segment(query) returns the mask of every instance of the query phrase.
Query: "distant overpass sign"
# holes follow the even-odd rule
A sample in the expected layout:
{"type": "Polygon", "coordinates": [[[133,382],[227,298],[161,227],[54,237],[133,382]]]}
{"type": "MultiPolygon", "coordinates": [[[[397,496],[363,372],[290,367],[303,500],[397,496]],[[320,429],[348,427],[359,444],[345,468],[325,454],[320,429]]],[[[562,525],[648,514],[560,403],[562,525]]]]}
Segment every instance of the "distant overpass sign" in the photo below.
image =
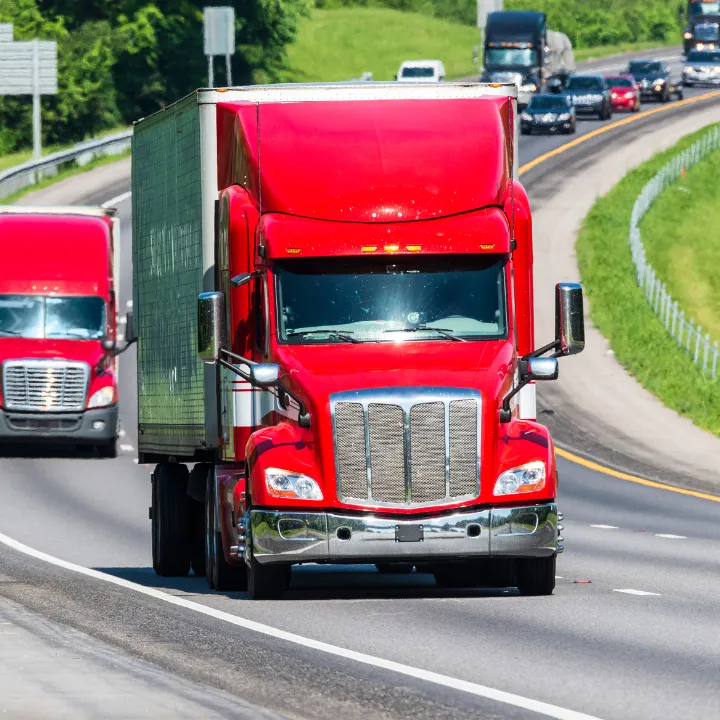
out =
{"type": "Polygon", "coordinates": [[[484,30],[486,26],[488,13],[503,10],[503,0],[477,0],[477,25],[480,29],[484,30]]]}

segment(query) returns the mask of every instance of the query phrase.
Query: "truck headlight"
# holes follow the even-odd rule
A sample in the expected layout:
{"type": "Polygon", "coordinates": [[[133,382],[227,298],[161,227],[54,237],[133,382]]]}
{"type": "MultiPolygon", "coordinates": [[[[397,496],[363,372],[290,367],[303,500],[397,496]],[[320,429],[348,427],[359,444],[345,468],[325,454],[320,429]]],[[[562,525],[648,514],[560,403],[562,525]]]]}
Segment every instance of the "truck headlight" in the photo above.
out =
{"type": "Polygon", "coordinates": [[[87,406],[88,409],[105,407],[113,404],[114,394],[114,390],[112,386],[108,386],[100,389],[91,396],[87,406]]]}
{"type": "Polygon", "coordinates": [[[541,461],[535,461],[507,471],[501,474],[496,481],[493,494],[496,496],[531,492],[541,490],[545,486],[546,472],[545,463],[541,461]]]}
{"type": "Polygon", "coordinates": [[[274,497],[291,498],[319,501],[323,500],[323,494],[317,482],[313,479],[303,474],[275,468],[267,468],[265,472],[265,481],[268,494],[274,497]]]}
{"type": "Polygon", "coordinates": [[[692,37],[692,33],[688,31],[687,30],[684,34],[684,39],[686,40],[690,40],[692,37]]]}

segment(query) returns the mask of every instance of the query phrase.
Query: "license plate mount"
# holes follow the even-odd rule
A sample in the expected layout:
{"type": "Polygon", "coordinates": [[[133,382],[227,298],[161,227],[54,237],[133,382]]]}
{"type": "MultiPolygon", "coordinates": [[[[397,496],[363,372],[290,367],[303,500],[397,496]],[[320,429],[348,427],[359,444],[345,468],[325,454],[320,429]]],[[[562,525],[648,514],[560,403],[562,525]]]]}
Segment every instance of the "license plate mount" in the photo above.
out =
{"type": "Polygon", "coordinates": [[[396,542],[424,542],[424,526],[421,524],[404,524],[395,526],[395,538],[396,542]]]}

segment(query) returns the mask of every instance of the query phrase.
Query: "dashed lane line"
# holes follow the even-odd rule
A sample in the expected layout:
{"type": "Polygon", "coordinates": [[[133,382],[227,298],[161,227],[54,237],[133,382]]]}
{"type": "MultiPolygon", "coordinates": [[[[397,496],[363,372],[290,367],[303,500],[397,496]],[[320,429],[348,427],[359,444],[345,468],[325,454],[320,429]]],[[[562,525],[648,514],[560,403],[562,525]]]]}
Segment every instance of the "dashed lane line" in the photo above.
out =
{"type": "Polygon", "coordinates": [[[651,592],[633,589],[613,589],[613,592],[621,593],[626,594],[638,596],[660,596],[660,594],[658,593],[651,592]]]}
{"type": "Polygon", "coordinates": [[[101,207],[106,208],[112,208],[121,203],[125,201],[131,197],[131,191],[127,191],[103,203],[101,207]]]}
{"type": "Polygon", "coordinates": [[[1,533],[0,542],[13,550],[63,569],[135,592],[139,594],[219,620],[247,630],[300,646],[437,685],[560,720],[600,720],[594,716],[482,685],[363,653],[309,638],[229,613],[177,596],[118,577],[60,559],[25,545],[1,533]]]}
{"type": "Polygon", "coordinates": [[[614,529],[619,529],[619,527],[617,526],[608,525],[600,524],[591,524],[590,527],[600,529],[609,529],[607,530],[614,529]]]}
{"type": "Polygon", "coordinates": [[[672,539],[687,539],[687,536],[686,536],[671,534],[657,533],[659,534],[655,534],[655,537],[661,538],[672,539]]]}

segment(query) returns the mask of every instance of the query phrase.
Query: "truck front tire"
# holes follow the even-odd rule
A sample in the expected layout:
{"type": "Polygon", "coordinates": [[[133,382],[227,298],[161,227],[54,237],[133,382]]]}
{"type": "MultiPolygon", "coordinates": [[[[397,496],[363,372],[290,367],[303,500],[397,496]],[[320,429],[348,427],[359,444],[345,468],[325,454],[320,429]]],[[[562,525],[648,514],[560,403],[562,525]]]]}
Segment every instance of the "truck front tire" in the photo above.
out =
{"type": "Polygon", "coordinates": [[[281,599],[289,585],[291,566],[286,564],[282,565],[262,565],[251,555],[248,571],[248,589],[251,599],[259,600],[266,599],[281,599]]]}
{"type": "Polygon", "coordinates": [[[521,595],[532,596],[551,595],[555,587],[556,553],[549,557],[519,559],[516,565],[517,585],[521,595]]]}
{"type": "Polygon", "coordinates": [[[157,575],[167,577],[182,577],[188,574],[190,566],[189,500],[187,494],[188,471],[185,465],[174,463],[159,463],[152,474],[152,547],[153,567],[157,575]]]}
{"type": "Polygon", "coordinates": [[[95,446],[97,456],[101,459],[115,459],[117,456],[117,441],[114,439],[108,442],[99,444],[95,446]]]}
{"type": "Polygon", "coordinates": [[[204,509],[204,570],[208,585],[212,589],[220,591],[247,590],[247,572],[244,565],[237,567],[229,565],[225,559],[221,532],[216,530],[215,503],[217,493],[214,478],[214,470],[210,469],[207,475],[204,509]]]}

